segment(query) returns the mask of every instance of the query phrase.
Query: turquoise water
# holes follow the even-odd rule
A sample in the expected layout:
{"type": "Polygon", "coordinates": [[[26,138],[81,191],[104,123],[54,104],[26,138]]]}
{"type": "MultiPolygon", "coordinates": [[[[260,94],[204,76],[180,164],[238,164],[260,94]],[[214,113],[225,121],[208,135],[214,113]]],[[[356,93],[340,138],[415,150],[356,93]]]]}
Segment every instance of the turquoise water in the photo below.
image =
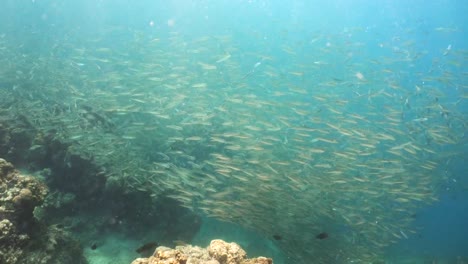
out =
{"type": "MultiPolygon", "coordinates": [[[[250,254],[271,256],[279,263],[416,263],[455,260],[468,257],[467,205],[468,183],[466,178],[468,89],[466,64],[468,55],[466,32],[468,5],[462,1],[322,1],[60,1],[5,1],[0,12],[0,87],[3,109],[13,116],[26,118],[39,132],[71,146],[59,167],[75,168],[74,154],[89,157],[100,170],[98,180],[82,171],[83,178],[53,178],[49,188],[95,202],[101,211],[86,203],[51,215],[69,216],[74,225],[87,227],[75,232],[83,242],[90,263],[127,262],[139,256],[134,251],[142,241],[156,240],[174,246],[177,240],[206,247],[211,239],[220,238],[239,243],[250,254]],[[188,214],[196,215],[191,231],[170,231],[169,219],[188,214]],[[164,197],[173,201],[170,205],[181,209],[159,209],[164,197]],[[103,246],[91,251],[88,241],[96,241],[103,246]],[[130,253],[116,256],[119,247],[128,247],[130,253]],[[108,223],[109,230],[99,233],[103,223],[108,223]],[[93,218],[102,219],[93,231],[93,218]],[[151,218],[165,219],[152,226],[151,218]],[[162,211],[174,213],[160,218],[162,211]]],[[[43,162],[38,168],[58,166],[43,162]]]]}

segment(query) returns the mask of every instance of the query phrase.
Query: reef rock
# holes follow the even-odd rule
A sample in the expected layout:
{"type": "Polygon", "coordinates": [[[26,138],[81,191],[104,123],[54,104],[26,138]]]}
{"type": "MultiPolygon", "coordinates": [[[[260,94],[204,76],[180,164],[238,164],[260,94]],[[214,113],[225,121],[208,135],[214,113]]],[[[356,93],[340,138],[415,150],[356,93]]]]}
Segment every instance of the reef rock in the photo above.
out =
{"type": "Polygon", "coordinates": [[[30,240],[30,234],[29,230],[34,227],[35,221],[33,215],[33,211],[35,207],[41,204],[47,193],[47,189],[45,185],[32,177],[23,176],[9,163],[3,159],[0,159],[0,251],[0,263],[16,263],[23,253],[23,248],[30,240]]]}
{"type": "Polygon", "coordinates": [[[5,264],[28,263],[45,263],[49,264],[68,263],[86,263],[81,248],[77,242],[73,240],[67,232],[55,226],[47,226],[36,219],[33,213],[35,207],[42,204],[48,191],[46,185],[34,177],[21,175],[13,166],[12,164],[0,158],[0,263],[5,264]]]}
{"type": "Polygon", "coordinates": [[[42,203],[48,191],[47,186],[33,177],[20,175],[18,171],[14,169],[13,165],[0,158],[0,218],[8,220],[17,227],[21,226],[22,229],[28,229],[28,227],[34,223],[33,212],[34,208],[42,203]]]}
{"type": "Polygon", "coordinates": [[[221,263],[232,264],[240,263],[240,261],[246,258],[247,254],[238,244],[234,243],[227,243],[221,240],[212,240],[208,248],[208,251],[210,255],[221,263]]]}
{"type": "Polygon", "coordinates": [[[174,249],[167,248],[162,246],[158,247],[152,256],[148,258],[139,258],[133,261],[131,264],[272,264],[273,262],[271,258],[259,257],[257,258],[247,259],[247,254],[237,243],[228,243],[222,240],[213,240],[206,249],[195,246],[188,245],[184,246],[179,246],[174,249]]]}

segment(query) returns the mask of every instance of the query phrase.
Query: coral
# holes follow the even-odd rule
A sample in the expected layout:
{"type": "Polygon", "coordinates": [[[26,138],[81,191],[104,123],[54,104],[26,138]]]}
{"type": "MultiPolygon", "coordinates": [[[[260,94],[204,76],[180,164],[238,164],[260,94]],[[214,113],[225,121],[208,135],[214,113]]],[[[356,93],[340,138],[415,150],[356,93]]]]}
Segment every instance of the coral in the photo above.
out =
{"type": "Polygon", "coordinates": [[[34,208],[42,203],[48,191],[47,187],[43,183],[32,177],[20,175],[11,164],[0,158],[0,193],[1,191],[0,200],[0,213],[3,217],[11,220],[14,225],[19,226],[19,225],[24,226],[34,223],[33,212],[34,208]]]}
{"type": "Polygon", "coordinates": [[[12,200],[15,205],[15,206],[20,207],[24,204],[28,204],[29,203],[33,200],[33,196],[32,193],[29,189],[25,188],[24,188],[20,190],[20,192],[12,200]]]}
{"type": "Polygon", "coordinates": [[[33,213],[36,207],[42,204],[48,191],[46,185],[41,182],[36,178],[22,175],[9,163],[3,159],[0,159],[0,220],[0,259],[0,263],[4,264],[25,263],[86,263],[82,250],[78,243],[65,231],[55,226],[47,226],[40,222],[35,218],[33,213]]]}
{"type": "Polygon", "coordinates": [[[146,258],[139,258],[133,261],[132,264],[272,264],[273,262],[271,258],[260,257],[249,259],[246,258],[247,254],[237,243],[228,243],[222,240],[213,240],[207,249],[189,245],[185,246],[179,246],[174,249],[161,246],[157,248],[153,256],[146,258]]]}
{"type": "Polygon", "coordinates": [[[208,251],[211,256],[216,259],[222,264],[233,264],[238,263],[246,257],[246,253],[240,246],[235,243],[227,243],[221,240],[212,240],[208,248],[208,251]]]}
{"type": "Polygon", "coordinates": [[[21,175],[14,169],[13,165],[0,158],[0,218],[3,218],[0,222],[0,263],[15,263],[20,259],[24,252],[24,245],[30,241],[30,236],[28,229],[35,225],[35,221],[33,217],[33,213],[34,207],[40,204],[47,193],[47,189],[45,185],[33,178],[21,175]]]}
{"type": "Polygon", "coordinates": [[[5,180],[7,180],[13,178],[12,175],[13,171],[14,173],[14,168],[12,164],[10,163],[9,163],[3,159],[0,159],[0,174],[2,181],[5,180]]]}

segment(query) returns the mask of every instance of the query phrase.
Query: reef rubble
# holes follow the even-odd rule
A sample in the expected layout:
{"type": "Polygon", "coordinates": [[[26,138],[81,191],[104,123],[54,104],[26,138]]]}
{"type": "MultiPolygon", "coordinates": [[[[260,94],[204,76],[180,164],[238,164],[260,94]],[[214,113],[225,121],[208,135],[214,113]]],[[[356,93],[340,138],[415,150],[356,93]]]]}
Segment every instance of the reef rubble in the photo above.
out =
{"type": "Polygon", "coordinates": [[[217,239],[211,241],[210,245],[206,248],[200,248],[202,247],[188,245],[182,246],[178,246],[174,249],[162,246],[157,248],[151,257],[147,258],[137,258],[130,264],[273,264],[272,258],[260,257],[248,259],[247,254],[237,243],[230,243],[217,239]]]}

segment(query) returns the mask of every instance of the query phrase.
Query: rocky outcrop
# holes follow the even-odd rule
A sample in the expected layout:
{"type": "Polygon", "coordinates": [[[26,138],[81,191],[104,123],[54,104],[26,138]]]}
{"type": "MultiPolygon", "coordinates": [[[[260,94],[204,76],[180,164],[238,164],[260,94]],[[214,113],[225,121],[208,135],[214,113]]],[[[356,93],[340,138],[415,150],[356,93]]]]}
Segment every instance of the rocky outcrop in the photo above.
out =
{"type": "Polygon", "coordinates": [[[0,158],[0,263],[5,264],[28,263],[86,263],[80,246],[67,232],[56,226],[47,226],[36,219],[33,213],[36,207],[42,204],[48,191],[46,185],[34,177],[21,175],[12,164],[0,158]]]}
{"type": "Polygon", "coordinates": [[[31,230],[36,224],[33,215],[33,211],[35,207],[41,204],[47,193],[47,189],[45,185],[33,178],[21,175],[14,169],[13,165],[0,158],[0,263],[16,263],[23,253],[24,248],[31,239],[31,230]]]}
{"type": "Polygon", "coordinates": [[[172,249],[165,247],[158,247],[152,256],[148,258],[139,258],[133,261],[132,264],[272,264],[273,262],[271,258],[259,257],[257,258],[247,259],[247,254],[237,243],[228,243],[222,240],[213,240],[207,248],[202,248],[188,245],[186,246],[179,246],[174,249],[172,249]]]}
{"type": "Polygon", "coordinates": [[[47,193],[47,187],[43,183],[32,177],[24,176],[20,175],[19,172],[14,169],[13,165],[2,159],[0,159],[0,213],[7,219],[9,219],[17,225],[22,225],[22,226],[30,224],[34,221],[33,216],[33,212],[34,208],[42,203],[47,193]]]}

